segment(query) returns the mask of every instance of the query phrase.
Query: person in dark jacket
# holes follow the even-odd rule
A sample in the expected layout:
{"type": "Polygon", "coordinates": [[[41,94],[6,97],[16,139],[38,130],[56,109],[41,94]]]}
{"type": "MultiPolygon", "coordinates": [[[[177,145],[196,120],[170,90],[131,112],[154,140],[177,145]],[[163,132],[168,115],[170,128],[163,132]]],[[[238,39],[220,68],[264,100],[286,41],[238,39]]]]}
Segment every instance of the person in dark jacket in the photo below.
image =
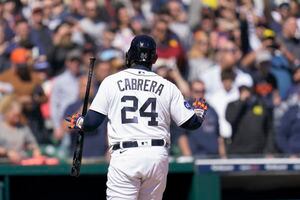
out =
{"type": "MultiPolygon", "coordinates": [[[[290,156],[298,156],[295,154],[300,154],[300,103],[291,107],[290,107],[281,119],[281,122],[279,126],[278,131],[276,131],[276,143],[278,147],[281,152],[286,154],[290,154],[290,156]]],[[[298,102],[299,102],[300,98],[300,92],[298,95],[298,102]]]]}
{"type": "Polygon", "coordinates": [[[228,155],[252,154],[252,155],[268,153],[268,154],[273,152],[273,143],[272,112],[268,110],[266,106],[261,99],[252,93],[252,88],[242,86],[239,87],[240,93],[240,97],[239,99],[228,104],[226,111],[226,118],[232,126],[232,132],[231,143],[228,145],[227,150],[228,155]]]}

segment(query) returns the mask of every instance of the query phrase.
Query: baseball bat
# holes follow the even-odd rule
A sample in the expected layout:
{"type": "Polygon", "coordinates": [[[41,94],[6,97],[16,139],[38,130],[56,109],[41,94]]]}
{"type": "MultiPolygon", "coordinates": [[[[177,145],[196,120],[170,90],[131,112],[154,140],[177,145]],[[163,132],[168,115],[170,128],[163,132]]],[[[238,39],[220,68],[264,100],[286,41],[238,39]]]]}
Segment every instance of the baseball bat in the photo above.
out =
{"type": "MultiPolygon", "coordinates": [[[[80,173],[81,164],[83,148],[84,134],[83,130],[79,130],[78,133],[73,159],[73,162],[71,170],[71,176],[73,176],[78,177],[80,173]]],[[[96,60],[93,56],[92,58],[91,56],[89,65],[88,78],[86,88],[82,113],[82,116],[85,116],[87,112],[87,110],[89,99],[89,95],[90,91],[91,83],[94,67],[95,61],[96,60]]]]}

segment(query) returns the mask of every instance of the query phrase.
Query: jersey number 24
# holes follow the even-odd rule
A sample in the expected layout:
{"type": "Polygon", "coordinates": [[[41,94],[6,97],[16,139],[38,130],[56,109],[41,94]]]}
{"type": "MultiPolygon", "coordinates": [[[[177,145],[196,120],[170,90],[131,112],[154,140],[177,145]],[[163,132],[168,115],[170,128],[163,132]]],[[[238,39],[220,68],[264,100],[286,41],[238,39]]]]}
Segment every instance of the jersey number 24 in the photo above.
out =
{"type": "MultiPolygon", "coordinates": [[[[146,117],[150,118],[150,121],[148,121],[148,125],[151,126],[158,126],[158,122],[157,120],[158,114],[156,111],[156,98],[148,98],[139,110],[140,117],[146,117]],[[146,112],[146,110],[150,105],[151,106],[150,108],[151,112],[146,112]]],[[[121,102],[133,101],[132,102],[132,106],[130,107],[123,107],[121,110],[121,114],[122,124],[131,123],[138,123],[138,118],[139,117],[135,116],[131,118],[128,118],[126,115],[127,112],[136,112],[138,109],[138,101],[137,97],[133,96],[124,96],[121,98],[121,102]]]]}

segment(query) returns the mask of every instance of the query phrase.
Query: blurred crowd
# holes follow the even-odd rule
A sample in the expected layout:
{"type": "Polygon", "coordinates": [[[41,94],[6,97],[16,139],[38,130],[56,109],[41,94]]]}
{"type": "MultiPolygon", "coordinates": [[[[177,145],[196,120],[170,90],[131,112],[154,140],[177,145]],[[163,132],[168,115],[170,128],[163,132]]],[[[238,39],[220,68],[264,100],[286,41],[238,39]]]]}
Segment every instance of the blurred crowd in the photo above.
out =
{"type": "MultiPolygon", "coordinates": [[[[37,157],[42,154],[66,158],[71,157],[76,140],[76,134],[71,134],[64,120],[66,116],[81,111],[84,97],[90,58],[95,56],[96,62],[91,93],[91,101],[104,78],[124,68],[124,57],[134,36],[140,34],[149,34],[156,39],[158,59],[152,70],[176,84],[188,101],[192,102],[197,98],[206,98],[209,105],[207,117],[199,129],[189,132],[179,128],[172,124],[171,129],[172,140],[171,155],[210,157],[237,157],[260,156],[271,157],[279,155],[294,157],[300,156],[300,1],[295,0],[144,0],[0,0],[0,116],[0,156],[7,157],[15,163],[29,156],[37,157]]],[[[96,131],[86,134],[83,156],[87,158],[105,156],[108,148],[105,122],[96,131]]]]}

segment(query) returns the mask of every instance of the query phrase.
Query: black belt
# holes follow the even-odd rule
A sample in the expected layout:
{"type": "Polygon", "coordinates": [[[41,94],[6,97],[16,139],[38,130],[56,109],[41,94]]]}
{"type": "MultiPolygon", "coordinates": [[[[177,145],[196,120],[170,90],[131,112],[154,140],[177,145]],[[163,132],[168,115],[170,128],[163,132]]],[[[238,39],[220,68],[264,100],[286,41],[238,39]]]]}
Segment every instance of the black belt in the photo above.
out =
{"type": "MultiPolygon", "coordinates": [[[[162,139],[151,139],[151,145],[147,145],[145,144],[146,147],[147,146],[168,146],[168,144],[162,139]]],[[[139,145],[137,141],[123,141],[122,144],[122,148],[127,148],[138,147],[139,145]]],[[[120,143],[118,143],[113,145],[112,150],[117,150],[121,148],[121,147],[120,143]]],[[[143,145],[144,147],[144,143],[145,143],[147,143],[146,139],[144,142],[144,140],[140,142],[142,147],[143,145]]]]}

